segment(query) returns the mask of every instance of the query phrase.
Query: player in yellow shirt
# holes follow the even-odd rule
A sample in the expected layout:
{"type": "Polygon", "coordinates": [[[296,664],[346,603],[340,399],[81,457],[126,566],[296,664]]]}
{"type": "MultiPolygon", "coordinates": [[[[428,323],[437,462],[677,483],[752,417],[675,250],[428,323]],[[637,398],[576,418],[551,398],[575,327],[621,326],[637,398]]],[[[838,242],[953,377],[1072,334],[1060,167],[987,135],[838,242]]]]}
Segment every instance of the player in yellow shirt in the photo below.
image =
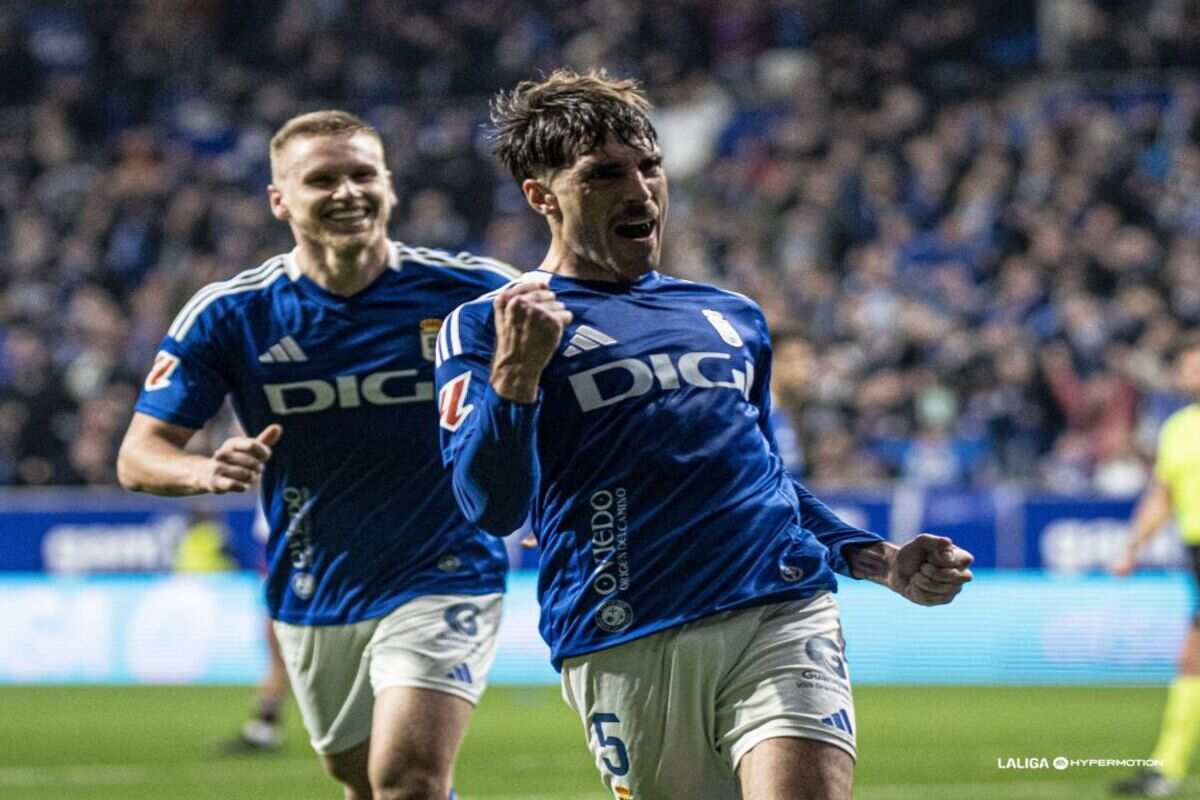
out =
{"type": "MultiPolygon", "coordinates": [[[[1194,401],[1168,418],[1160,432],[1153,479],[1134,511],[1130,536],[1123,556],[1111,567],[1114,575],[1125,576],[1134,571],[1139,552],[1172,516],[1176,519],[1196,577],[1200,581],[1200,335],[1186,339],[1178,351],[1176,366],[1178,387],[1194,401]]],[[[1125,796],[1164,797],[1176,794],[1188,770],[1191,757],[1200,738],[1200,610],[1196,610],[1179,658],[1178,673],[1170,687],[1160,735],[1152,757],[1162,765],[1158,769],[1143,769],[1136,777],[1114,784],[1114,792],[1125,796]]]]}

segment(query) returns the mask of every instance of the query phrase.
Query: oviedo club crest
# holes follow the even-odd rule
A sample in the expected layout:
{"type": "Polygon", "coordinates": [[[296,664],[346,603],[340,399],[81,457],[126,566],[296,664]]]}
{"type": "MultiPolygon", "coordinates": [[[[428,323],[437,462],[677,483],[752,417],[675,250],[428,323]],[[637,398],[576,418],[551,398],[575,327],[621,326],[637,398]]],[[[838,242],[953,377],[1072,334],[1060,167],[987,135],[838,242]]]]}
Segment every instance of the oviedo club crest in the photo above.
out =
{"type": "Polygon", "coordinates": [[[442,320],[438,319],[424,319],[419,324],[422,356],[429,362],[434,362],[436,357],[436,343],[439,332],[442,325],[442,320]]]}

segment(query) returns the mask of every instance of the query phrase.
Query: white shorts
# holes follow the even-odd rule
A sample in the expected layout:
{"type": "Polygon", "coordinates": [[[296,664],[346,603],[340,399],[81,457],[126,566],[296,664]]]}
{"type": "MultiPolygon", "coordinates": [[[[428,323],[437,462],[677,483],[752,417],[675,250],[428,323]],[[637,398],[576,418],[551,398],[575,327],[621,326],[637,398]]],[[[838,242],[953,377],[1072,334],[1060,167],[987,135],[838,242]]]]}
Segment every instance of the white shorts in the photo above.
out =
{"type": "Polygon", "coordinates": [[[294,693],[314,749],[321,754],[335,754],[349,750],[369,738],[375,694],[389,687],[418,687],[444,692],[477,704],[486,684],[486,677],[494,659],[502,610],[503,594],[482,595],[432,595],[415,598],[381,618],[340,626],[299,626],[277,621],[273,624],[294,693]]]}
{"type": "Polygon", "coordinates": [[[829,592],[813,598],[723,613],[605,650],[565,660],[562,672],[563,699],[582,717],[589,746],[606,787],[618,798],[631,797],[641,800],[731,799],[742,797],[735,774],[741,758],[763,740],[780,737],[812,739],[834,744],[856,758],[854,711],[837,603],[829,592]]]}

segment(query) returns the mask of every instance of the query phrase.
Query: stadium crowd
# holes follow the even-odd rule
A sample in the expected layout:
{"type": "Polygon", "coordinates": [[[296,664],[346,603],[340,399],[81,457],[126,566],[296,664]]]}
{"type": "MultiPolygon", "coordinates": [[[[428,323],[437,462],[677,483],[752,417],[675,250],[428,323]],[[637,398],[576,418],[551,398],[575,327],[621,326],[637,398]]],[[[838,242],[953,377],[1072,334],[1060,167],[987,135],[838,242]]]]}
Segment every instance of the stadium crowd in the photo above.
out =
{"type": "Polygon", "coordinates": [[[437,3],[331,0],[255,2],[145,0],[135,4],[43,3],[0,13],[0,485],[112,484],[116,446],[163,330],[189,295],[288,248],[288,230],[268,214],[267,140],[281,121],[302,110],[339,106],[365,115],[384,135],[400,201],[395,237],[415,244],[476,251],[531,269],[545,250],[543,227],[490,156],[483,126],[490,93],[564,63],[640,77],[652,95],[675,200],[664,270],[747,293],[763,305],[776,332],[775,398],[797,433],[792,465],[818,486],[900,479],[934,484],[1015,479],[1063,491],[1136,492],[1144,483],[1156,425],[1181,402],[1169,387],[1168,356],[1181,331],[1200,322],[1200,81],[1170,71],[1200,61],[1200,3],[1184,0],[1127,3],[1069,0],[1077,12],[1051,36],[1034,0],[1003,4],[885,0],[623,0],[570,4],[515,0],[449,0],[437,3]]]}

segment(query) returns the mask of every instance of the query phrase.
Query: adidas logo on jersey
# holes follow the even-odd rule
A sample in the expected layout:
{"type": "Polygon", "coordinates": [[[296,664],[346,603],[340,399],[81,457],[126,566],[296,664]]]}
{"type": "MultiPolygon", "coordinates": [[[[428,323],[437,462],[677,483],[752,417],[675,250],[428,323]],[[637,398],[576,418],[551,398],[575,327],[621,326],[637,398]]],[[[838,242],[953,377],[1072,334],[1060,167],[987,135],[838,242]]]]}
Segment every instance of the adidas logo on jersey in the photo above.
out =
{"type": "Polygon", "coordinates": [[[580,325],[569,341],[568,346],[564,352],[564,357],[571,358],[583,352],[593,350],[605,346],[616,344],[617,340],[598,330],[586,325],[580,325]]]}
{"type": "Polygon", "coordinates": [[[270,347],[267,352],[260,355],[258,359],[261,363],[296,363],[308,361],[308,357],[291,336],[286,336],[278,342],[270,347]]]}

